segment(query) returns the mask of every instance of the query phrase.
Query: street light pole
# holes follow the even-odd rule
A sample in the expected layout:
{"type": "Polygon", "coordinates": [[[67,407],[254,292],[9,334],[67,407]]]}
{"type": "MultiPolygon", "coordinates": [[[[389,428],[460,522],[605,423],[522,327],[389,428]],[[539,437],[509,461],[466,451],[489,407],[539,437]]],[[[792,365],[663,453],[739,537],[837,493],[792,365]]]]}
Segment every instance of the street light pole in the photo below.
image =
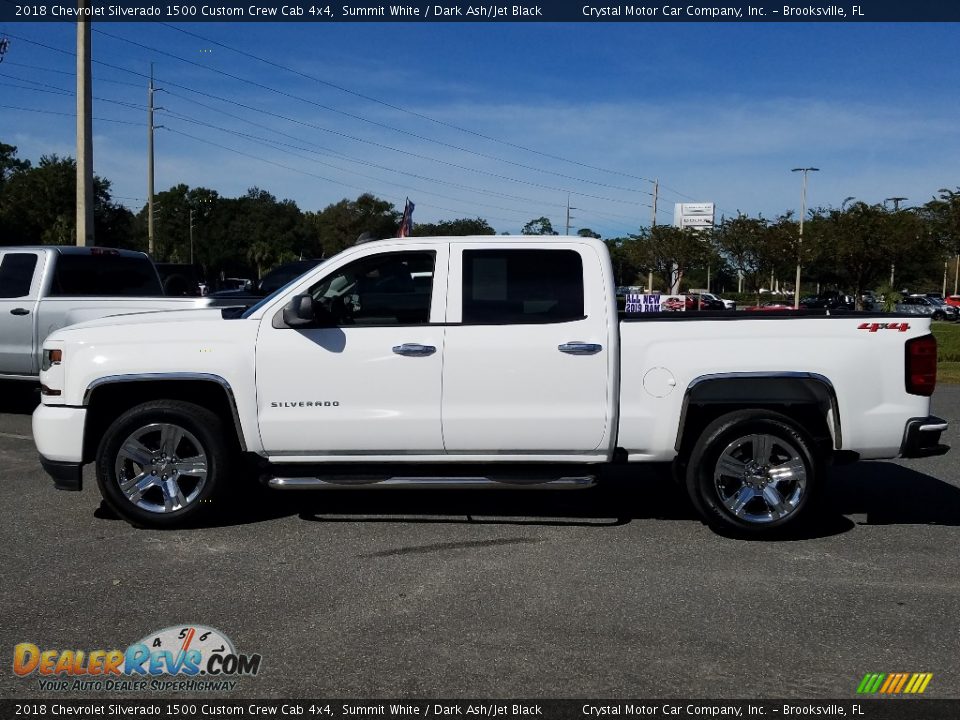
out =
{"type": "MultiPolygon", "coordinates": [[[[884,206],[888,202],[894,202],[894,212],[897,213],[900,209],[900,203],[908,199],[909,198],[899,196],[897,197],[892,197],[884,199],[884,206]]],[[[893,289],[895,276],[895,262],[891,262],[890,275],[890,285],[893,289]]]]}
{"type": "Polygon", "coordinates": [[[803,176],[801,206],[801,212],[799,222],[799,230],[796,273],[795,284],[795,308],[799,308],[800,294],[801,266],[804,219],[806,211],[807,176],[809,172],[815,172],[820,170],[814,167],[805,167],[803,168],[793,168],[791,172],[802,172],[803,176]]]}
{"type": "Polygon", "coordinates": [[[193,265],[194,263],[194,248],[193,233],[194,225],[193,221],[194,217],[194,210],[191,208],[189,212],[189,232],[190,254],[190,264],[193,265]]]}

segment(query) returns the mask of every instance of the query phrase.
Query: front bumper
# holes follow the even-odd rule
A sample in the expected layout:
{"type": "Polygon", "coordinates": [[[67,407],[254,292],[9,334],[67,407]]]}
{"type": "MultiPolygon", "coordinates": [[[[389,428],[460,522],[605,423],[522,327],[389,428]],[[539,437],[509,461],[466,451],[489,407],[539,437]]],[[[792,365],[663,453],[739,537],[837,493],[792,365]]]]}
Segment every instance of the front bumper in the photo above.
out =
{"type": "Polygon", "coordinates": [[[83,447],[86,413],[86,408],[63,406],[54,406],[41,404],[34,412],[32,418],[32,432],[35,444],[39,453],[42,467],[52,477],[57,488],[67,490],[80,490],[82,486],[81,473],[84,462],[83,447]]]}
{"type": "Polygon", "coordinates": [[[907,422],[900,450],[900,456],[906,458],[913,458],[942,455],[949,451],[950,447],[939,442],[941,434],[947,429],[948,423],[943,419],[933,416],[922,418],[913,418],[907,422]]]}
{"type": "Polygon", "coordinates": [[[66,462],[51,460],[41,455],[39,459],[43,468],[47,473],[53,479],[56,489],[70,491],[82,491],[82,463],[66,462]]]}

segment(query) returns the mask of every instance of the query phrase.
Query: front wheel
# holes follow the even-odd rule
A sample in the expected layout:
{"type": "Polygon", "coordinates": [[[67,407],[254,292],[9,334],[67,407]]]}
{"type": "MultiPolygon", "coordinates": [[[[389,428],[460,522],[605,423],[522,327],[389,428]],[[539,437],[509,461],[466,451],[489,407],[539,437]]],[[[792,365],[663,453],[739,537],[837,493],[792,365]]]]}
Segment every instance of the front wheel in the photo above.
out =
{"type": "Polygon", "coordinates": [[[824,462],[814,443],[805,432],[785,416],[775,412],[747,410],[727,414],[709,424],[696,442],[686,467],[686,486],[692,501],[708,524],[718,529],[756,537],[775,534],[787,526],[795,527],[809,512],[820,491],[824,470],[824,462]]]}
{"type": "Polygon", "coordinates": [[[945,319],[945,315],[943,312],[937,311],[932,314],[932,319],[938,321],[944,320],[945,319]]]}
{"type": "Polygon", "coordinates": [[[112,509],[131,523],[140,526],[171,528],[195,522],[212,509],[226,480],[230,465],[230,453],[222,421],[216,414],[195,404],[178,401],[153,401],[136,406],[123,414],[107,429],[97,451],[96,466],[98,484],[102,495],[112,509]]]}

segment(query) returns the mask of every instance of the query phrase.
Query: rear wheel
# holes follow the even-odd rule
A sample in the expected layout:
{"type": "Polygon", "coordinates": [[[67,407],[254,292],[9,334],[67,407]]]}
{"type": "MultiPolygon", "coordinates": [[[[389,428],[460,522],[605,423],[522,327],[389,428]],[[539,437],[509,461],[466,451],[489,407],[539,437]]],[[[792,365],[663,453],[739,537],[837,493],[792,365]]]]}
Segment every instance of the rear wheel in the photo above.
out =
{"type": "Polygon", "coordinates": [[[730,413],[719,418],[707,426],[695,444],[686,467],[686,486],[692,501],[708,524],[715,528],[753,536],[771,535],[788,526],[794,527],[808,515],[820,492],[824,463],[815,445],[805,432],[785,416],[775,412],[749,410],[730,413]]]}
{"type": "Polygon", "coordinates": [[[195,522],[212,511],[230,472],[230,449],[221,419],[213,412],[195,404],[178,401],[153,401],[136,406],[119,417],[106,431],[98,449],[96,463],[98,485],[105,500],[118,514],[135,525],[155,527],[176,527],[195,522]]]}
{"type": "Polygon", "coordinates": [[[932,319],[935,320],[943,320],[945,319],[945,315],[942,311],[937,311],[932,314],[932,319]]]}

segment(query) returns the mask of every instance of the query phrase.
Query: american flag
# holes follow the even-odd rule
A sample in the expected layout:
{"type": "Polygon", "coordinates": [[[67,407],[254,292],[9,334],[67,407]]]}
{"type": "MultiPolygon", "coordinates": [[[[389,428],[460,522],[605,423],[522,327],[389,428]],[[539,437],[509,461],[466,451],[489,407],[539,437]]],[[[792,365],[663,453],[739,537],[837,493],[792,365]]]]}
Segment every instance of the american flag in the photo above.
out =
{"type": "Polygon", "coordinates": [[[401,237],[408,237],[412,232],[413,223],[412,218],[415,206],[413,202],[406,198],[405,206],[400,225],[398,236],[401,237]]]}

